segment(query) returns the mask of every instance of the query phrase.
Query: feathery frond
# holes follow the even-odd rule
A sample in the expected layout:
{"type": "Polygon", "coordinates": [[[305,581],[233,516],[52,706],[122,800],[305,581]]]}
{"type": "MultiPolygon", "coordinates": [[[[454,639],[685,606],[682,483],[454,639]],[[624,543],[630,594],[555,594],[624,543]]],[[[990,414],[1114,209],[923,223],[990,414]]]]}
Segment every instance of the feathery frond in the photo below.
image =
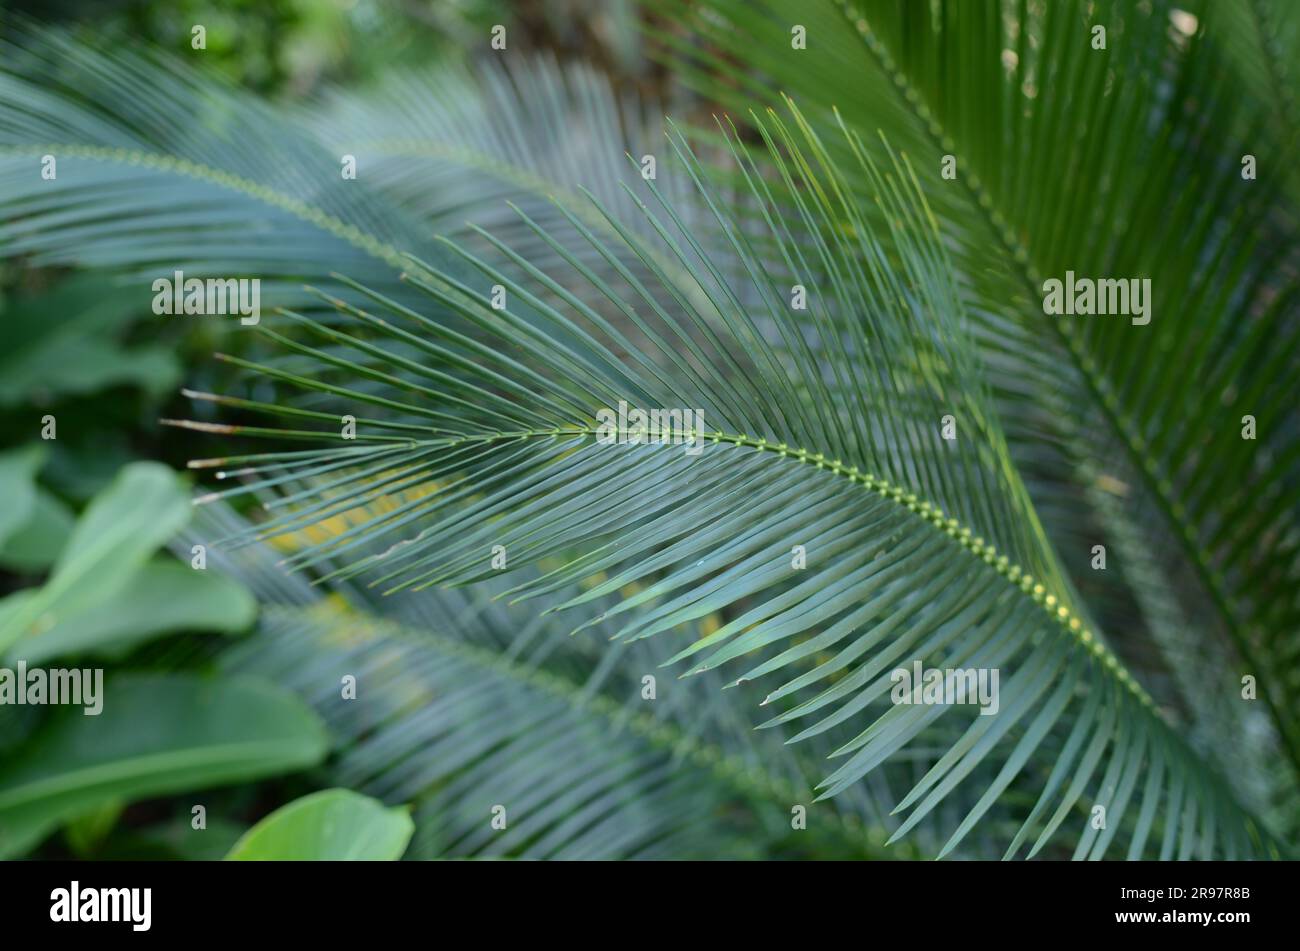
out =
{"type": "MultiPolygon", "coordinates": [[[[1007,854],[1039,853],[1085,794],[1107,807],[1107,832],[1085,825],[1075,855],[1100,858],[1123,827],[1129,856],[1269,855],[1281,848],[1189,750],[1089,623],[1057,563],[1008,454],[942,246],[906,161],[877,169],[855,132],[843,132],[889,231],[871,228],[822,142],[796,110],[790,124],[773,113],[756,123],[768,144],[769,165],[723,129],[754,206],[789,271],[808,274],[808,317],[797,319],[748,237],[703,186],[704,172],[679,133],[673,146],[747,278],[743,293],[693,238],[656,187],[646,183],[657,208],[643,210],[709,309],[656,267],[643,242],[606,215],[628,248],[659,278],[659,296],[627,273],[615,288],[550,241],[574,273],[546,274],[489,234],[482,235],[524,280],[455,245],[450,248],[483,276],[470,285],[427,265],[414,265],[408,280],[475,330],[465,335],[371,291],[385,319],[337,300],[358,333],[291,315],[306,334],[381,360],[390,339],[423,350],[421,363],[397,358],[371,376],[381,391],[363,394],[330,381],[357,365],[272,330],[265,333],[318,364],[313,374],[280,381],[337,397],[335,417],[354,401],[375,409],[358,423],[356,445],[344,445],[337,430],[232,425],[229,433],[326,443],[325,449],[208,459],[199,465],[243,466],[252,490],[269,491],[303,477],[317,480],[311,493],[287,491],[258,533],[273,540],[345,513],[366,512],[354,525],[288,558],[328,580],[363,578],[389,592],[479,581],[494,575],[493,553],[546,570],[511,589],[521,599],[603,577],[562,607],[575,608],[638,586],[584,625],[613,622],[615,640],[638,641],[725,610],[727,623],[674,655],[696,674],[745,661],[735,681],[780,680],[767,694],[772,726],[799,723],[798,741],[844,726],[854,734],[834,751],[840,766],[822,781],[823,797],[844,793],[939,720],[965,728],[900,802],[902,836],[962,787],[968,809],[940,853],[955,848],[1041,749],[1053,749],[1049,774],[1007,854]],[[1004,675],[998,716],[962,718],[952,706],[890,704],[892,671],[917,660],[933,667],[995,668],[1004,675]],[[660,439],[613,446],[602,439],[601,414],[621,401],[635,407],[700,409],[706,422],[685,427],[696,454],[660,439]],[[623,320],[615,324],[569,287],[589,282],[623,320]],[[982,764],[1001,764],[995,778],[962,786],[982,764]],[[940,438],[944,415],[961,427],[955,441],[940,438]],[[492,285],[507,289],[505,308],[489,305],[492,285]],[[382,497],[398,501],[373,514],[364,507],[382,497]],[[791,546],[803,546],[807,568],[791,561],[791,546]]],[[[300,410],[239,401],[251,413],[302,415],[300,410]]],[[[602,239],[581,228],[597,252],[602,239]]]]}

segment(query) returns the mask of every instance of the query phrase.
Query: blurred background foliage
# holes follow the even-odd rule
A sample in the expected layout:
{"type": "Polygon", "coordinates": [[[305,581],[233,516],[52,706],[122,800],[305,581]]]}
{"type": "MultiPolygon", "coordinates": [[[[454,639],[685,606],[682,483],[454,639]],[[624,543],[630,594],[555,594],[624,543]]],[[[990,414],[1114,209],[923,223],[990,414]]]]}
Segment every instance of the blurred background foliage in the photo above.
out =
{"type": "MultiPolygon", "coordinates": [[[[471,63],[489,49],[489,27],[500,22],[509,28],[513,50],[547,52],[600,64],[616,83],[650,87],[661,72],[646,61],[632,0],[524,0],[224,0],[218,4],[194,0],[17,0],[6,7],[39,23],[67,28],[73,38],[102,44],[106,36],[176,54],[188,52],[195,23],[207,27],[204,66],[246,90],[282,104],[306,103],[330,87],[367,88],[392,71],[471,63]]],[[[220,388],[210,356],[218,348],[241,352],[249,335],[232,335],[221,321],[161,322],[140,305],[139,294],[120,285],[111,271],[97,271],[69,279],[70,269],[31,266],[7,257],[0,264],[0,316],[7,334],[0,362],[0,443],[15,446],[31,436],[31,420],[47,412],[67,421],[42,470],[42,480],[73,505],[83,505],[131,459],[162,459],[181,469],[198,444],[184,433],[163,432],[155,422],[181,406],[176,387],[181,380],[208,391],[220,388]],[[56,323],[46,319],[51,312],[66,316],[56,323]]]]}
{"type": "MultiPolygon", "coordinates": [[[[208,644],[248,631],[256,610],[248,576],[193,572],[176,533],[188,516],[151,538],[162,505],[184,498],[193,480],[147,467],[143,460],[159,460],[177,472],[212,448],[205,435],[160,427],[158,419],[191,413],[179,385],[216,393],[238,388],[236,371],[210,358],[216,350],[240,356],[258,348],[255,335],[235,332],[225,320],[160,320],[132,282],[112,267],[87,270],[7,255],[0,262],[0,487],[7,509],[0,523],[0,629],[62,574],[79,578],[75,600],[56,591],[42,620],[42,654],[0,638],[0,665],[51,663],[107,665],[118,696],[137,699],[113,704],[113,723],[35,706],[0,706],[0,857],[154,859],[399,857],[412,833],[400,830],[373,854],[326,848],[313,824],[289,814],[292,835],[276,836],[277,806],[300,801],[310,811],[320,796],[333,796],[332,830],[356,821],[362,838],[379,813],[373,800],[337,802],[347,791],[307,795],[329,780],[319,772],[269,779],[322,760],[313,715],[286,694],[268,700],[284,707],[259,718],[257,705],[213,670],[208,644]],[[205,766],[202,708],[187,709],[189,694],[204,689],[231,694],[208,705],[245,709],[248,730],[261,733],[290,717],[281,757],[205,766]],[[68,566],[78,548],[77,525],[95,507],[141,547],[110,549],[100,563],[68,566]],[[179,757],[159,772],[86,785],[97,764],[131,770],[131,736],[145,736],[150,756],[169,747],[179,757]],[[204,835],[195,835],[190,804],[201,799],[206,810],[204,835]],[[131,506],[141,480],[154,482],[147,504],[131,506]],[[46,416],[56,419],[57,439],[37,439],[46,416]],[[199,671],[200,681],[171,683],[177,669],[199,671]],[[163,798],[173,789],[206,789],[202,796],[163,798]],[[152,736],[159,721],[178,727],[174,736],[152,736]],[[183,634],[171,649],[156,639],[183,634]],[[80,744],[97,747],[88,760],[80,744]]],[[[305,108],[330,91],[375,89],[390,75],[467,68],[484,57],[493,24],[506,25],[514,52],[591,64],[619,91],[654,98],[666,89],[667,69],[646,58],[637,5],[628,0],[170,0],[17,0],[6,7],[35,24],[65,29],[73,42],[150,48],[184,57],[190,50],[194,25],[206,27],[203,67],[210,75],[286,109],[305,108]]],[[[221,724],[209,741],[239,742],[239,725],[221,724]]]]}
{"type": "MultiPolygon", "coordinates": [[[[245,0],[157,2],[153,0],[22,0],[9,7],[40,22],[68,28],[73,36],[97,42],[114,35],[180,55],[189,49],[193,24],[208,28],[204,64],[245,89],[282,104],[304,104],[331,87],[368,88],[391,72],[476,62],[489,48],[489,30],[495,24],[507,25],[513,49],[596,63],[617,85],[651,94],[663,87],[664,70],[646,59],[634,0],[524,0],[245,0]]],[[[160,459],[182,468],[203,442],[156,426],[158,417],[182,415],[177,383],[216,392],[225,381],[210,357],[215,350],[245,347],[248,335],[231,335],[220,321],[163,322],[141,307],[138,293],[121,288],[111,272],[97,271],[66,283],[67,268],[31,267],[7,258],[0,262],[0,318],[6,326],[6,347],[0,361],[0,444],[17,445],[30,436],[32,417],[52,412],[67,423],[42,472],[47,484],[72,503],[83,504],[130,459],[160,459]],[[55,327],[43,316],[53,311],[69,317],[55,327]]]]}
{"type": "Polygon", "coordinates": [[[472,58],[489,48],[489,30],[496,23],[508,27],[513,47],[523,51],[550,50],[557,55],[588,60],[601,66],[622,82],[645,82],[656,70],[645,60],[636,4],[629,0],[388,0],[226,0],[217,4],[194,0],[17,0],[8,7],[48,23],[61,23],[88,34],[121,33],[163,50],[182,52],[190,47],[192,26],[202,23],[207,28],[207,63],[244,87],[279,100],[304,96],[326,83],[365,84],[393,68],[424,66],[450,58],[472,58]]]}

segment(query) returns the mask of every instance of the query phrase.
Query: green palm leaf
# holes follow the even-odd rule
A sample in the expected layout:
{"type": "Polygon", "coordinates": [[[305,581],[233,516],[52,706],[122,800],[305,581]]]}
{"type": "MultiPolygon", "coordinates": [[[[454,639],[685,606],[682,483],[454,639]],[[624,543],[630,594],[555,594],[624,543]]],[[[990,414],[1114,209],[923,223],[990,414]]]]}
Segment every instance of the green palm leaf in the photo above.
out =
{"type": "MultiPolygon", "coordinates": [[[[415,597],[380,598],[346,584],[333,584],[328,598],[275,568],[275,550],[259,544],[234,551],[214,548],[213,568],[255,584],[266,607],[258,632],[216,659],[230,671],[257,670],[310,701],[331,728],[336,754],[327,767],[332,780],[397,803],[415,802],[416,857],[483,856],[620,858],[781,854],[887,858],[917,855],[911,847],[884,848],[885,827],[896,828],[880,790],[866,787],[833,803],[812,804],[814,769],[806,745],[785,746],[774,733],[753,735],[732,694],[712,675],[675,682],[661,677],[652,700],[647,698],[645,680],[666,656],[658,641],[613,646],[565,637],[557,618],[453,589],[415,597]],[[356,701],[342,701],[340,686],[345,675],[356,677],[356,701]],[[807,813],[806,827],[795,836],[791,817],[798,805],[807,813]],[[506,808],[506,827],[491,828],[493,805],[506,808]]],[[[204,509],[186,545],[238,529],[241,519],[219,506],[204,509]]],[[[891,780],[899,782],[916,766],[907,763],[891,780]]],[[[920,834],[936,850],[932,826],[920,834]]]]}
{"type": "MultiPolygon", "coordinates": [[[[1295,135],[1285,74],[1250,52],[1249,40],[1275,54],[1297,35],[1288,18],[1264,3],[981,3],[928,5],[880,0],[751,5],[716,0],[688,17],[689,31],[664,36],[671,61],[708,93],[739,108],[780,88],[796,98],[820,128],[830,127],[832,106],[854,124],[880,127],[911,157],[952,248],[984,361],[994,370],[995,396],[1013,458],[1073,581],[1094,591],[1112,623],[1142,618],[1159,659],[1130,655],[1152,681],[1177,670],[1174,689],[1160,691],[1235,777],[1257,775],[1276,747],[1300,776],[1300,730],[1295,703],[1300,605],[1289,594],[1300,571],[1296,513],[1300,505],[1300,434],[1286,397],[1296,384],[1296,175],[1286,156],[1295,135]],[[1151,324],[1137,328],[1122,319],[1043,316],[1042,283],[1069,270],[1086,277],[1150,277],[1154,301],[1151,324]],[[1241,733],[1258,734],[1259,716],[1239,698],[1244,674],[1255,676],[1276,737],[1242,747],[1241,733]],[[1092,572],[1088,552],[1103,540],[1123,574],[1092,572]],[[790,50],[791,23],[807,27],[810,48],[804,55],[790,50]],[[1252,181],[1241,175],[1247,153],[1270,168],[1252,181]],[[955,181],[940,176],[944,154],[958,162],[955,181]],[[1257,420],[1258,439],[1241,439],[1246,414],[1257,420]],[[1105,51],[1092,48],[1093,26],[1108,30],[1105,51]],[[1112,583],[1127,577],[1129,593],[1112,583]]],[[[845,165],[854,188],[872,187],[845,165]]],[[[1294,804],[1294,775],[1281,788],[1294,804]]]]}
{"type": "Polygon", "coordinates": [[[307,128],[220,79],[127,44],[125,52],[87,46],[60,32],[15,21],[7,24],[0,73],[0,230],[8,255],[26,255],[36,265],[74,264],[152,276],[178,268],[200,274],[256,274],[270,280],[289,278],[293,283],[266,288],[268,299],[301,300],[297,287],[303,278],[325,280],[329,266],[342,266],[384,285],[401,248],[419,247],[417,225],[356,181],[357,188],[324,187],[340,177],[339,159],[324,150],[307,128]],[[55,178],[42,178],[42,158],[55,158],[55,178]]]}
{"type": "MultiPolygon", "coordinates": [[[[961,788],[969,803],[944,850],[957,846],[996,798],[1033,765],[1053,764],[1007,854],[1038,853],[1075,808],[1087,800],[1105,806],[1110,830],[1123,826],[1129,855],[1270,855],[1280,848],[1170,728],[1085,615],[1053,554],[1009,454],[935,226],[905,160],[878,169],[852,131],[843,136],[887,230],[873,229],[829,153],[798,112],[792,127],[774,114],[756,124],[770,147],[762,162],[723,129],[766,242],[758,249],[704,186],[705,173],[679,134],[672,139],[686,175],[717,222],[731,265],[725,272],[650,182],[648,217],[692,287],[658,270],[641,240],[606,216],[630,251],[658,278],[653,290],[628,272],[614,285],[565,255],[570,270],[548,275],[489,234],[483,236],[519,279],[457,245],[450,248],[481,275],[471,283],[414,261],[408,280],[473,330],[464,334],[372,291],[385,319],[336,300],[357,329],[351,333],[294,314],[303,331],[337,350],[265,331],[316,364],[310,375],[271,374],[287,385],[335,397],[335,416],[364,405],[355,446],[341,441],[339,429],[232,426],[223,432],[325,443],[324,449],[250,454],[196,463],[239,469],[255,491],[282,491],[259,535],[272,539],[360,510],[353,525],[287,559],[330,580],[364,578],[390,592],[484,580],[498,546],[513,567],[541,563],[548,571],[515,585],[521,599],[585,581],[595,586],[563,603],[574,607],[639,586],[596,616],[618,640],[638,642],[724,610],[725,625],[674,654],[697,675],[727,663],[736,682],[765,679],[772,726],[798,724],[795,741],[847,730],[822,796],[844,794],[939,722],[957,725],[956,736],[900,802],[903,835],[961,788]],[[890,704],[891,670],[916,660],[932,667],[998,668],[1004,674],[999,715],[966,717],[957,707],[890,704]],[[597,440],[597,411],[623,400],[635,406],[700,408],[707,423],[689,435],[708,442],[697,457],[672,444],[606,445],[597,440]],[[348,352],[379,360],[394,341],[424,351],[419,363],[394,355],[367,393],[341,383],[358,371],[348,352]],[[792,313],[789,292],[766,266],[775,247],[788,272],[807,274],[808,316],[792,313]],[[487,302],[492,285],[505,287],[510,303],[498,311],[487,302]],[[944,415],[960,426],[956,440],[940,438],[944,415]],[[796,544],[809,556],[804,570],[790,560],[796,544]],[[298,479],[315,480],[309,492],[290,487],[298,479]]],[[[1100,858],[1112,840],[1086,824],[1075,854],[1100,858]]],[[[241,410],[303,418],[301,409],[239,400],[241,410]]],[[[584,230],[597,252],[605,242],[584,230]]]]}
{"type": "Polygon", "coordinates": [[[610,199],[620,196],[612,174],[636,177],[623,164],[628,149],[639,155],[648,147],[646,116],[660,112],[655,106],[619,99],[593,70],[534,58],[503,68],[490,64],[471,69],[452,63],[418,74],[391,76],[381,88],[358,95],[333,94],[306,110],[265,103],[208,70],[121,40],[93,45],[13,17],[0,44],[0,234],[5,254],[36,264],[107,268],[128,278],[171,276],[174,268],[194,274],[261,276],[267,304],[309,305],[302,283],[327,285],[334,270],[401,298],[406,291],[394,278],[406,251],[455,267],[432,240],[434,234],[466,235],[469,222],[498,228],[515,220],[501,214],[510,199],[543,216],[550,195],[576,193],[577,183],[605,178],[610,199]],[[356,180],[343,179],[342,157],[356,159],[356,180]],[[55,158],[56,178],[42,178],[43,157],[55,158]]]}

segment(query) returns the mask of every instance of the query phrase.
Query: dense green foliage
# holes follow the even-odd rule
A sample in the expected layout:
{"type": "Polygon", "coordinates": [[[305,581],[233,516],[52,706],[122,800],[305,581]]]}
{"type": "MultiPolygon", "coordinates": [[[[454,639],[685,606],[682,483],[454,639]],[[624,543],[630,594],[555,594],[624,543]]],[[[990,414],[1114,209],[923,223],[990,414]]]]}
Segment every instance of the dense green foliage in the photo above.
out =
{"type": "MultiPolygon", "coordinates": [[[[170,19],[133,44],[13,19],[0,41],[0,243],[7,263],[0,458],[0,565],[12,573],[0,609],[2,662],[107,666],[104,716],[0,706],[0,854],[165,854],[183,857],[871,857],[1237,858],[1290,856],[1300,835],[1300,368],[1297,271],[1300,20],[1285,2],[708,0],[610,18],[613,39],[581,63],[528,48],[553,29],[489,6],[421,31],[350,27],[324,46],[330,87],[300,102],[289,72],[178,45],[170,19]],[[151,282],[174,273],[261,279],[262,320],[150,315],[151,282]],[[891,702],[892,672],[913,665],[998,669],[1000,710],[891,702]],[[1044,313],[1045,281],[1067,277],[1149,279],[1149,320],[1044,313]],[[698,410],[693,446],[602,443],[600,411],[620,406],[698,410]],[[375,55],[391,35],[424,36],[437,63],[375,55]],[[180,478],[140,456],[189,465],[197,478],[193,513],[180,478]],[[511,41],[496,51],[487,31],[501,21],[511,41]]],[[[320,19],[286,11],[284,37],[320,19]]]]}

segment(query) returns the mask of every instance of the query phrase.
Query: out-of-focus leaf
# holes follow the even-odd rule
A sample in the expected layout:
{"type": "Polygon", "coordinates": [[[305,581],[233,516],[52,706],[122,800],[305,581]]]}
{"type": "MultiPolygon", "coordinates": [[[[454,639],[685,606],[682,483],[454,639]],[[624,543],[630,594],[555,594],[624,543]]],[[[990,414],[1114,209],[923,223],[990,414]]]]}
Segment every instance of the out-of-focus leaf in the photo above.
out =
{"type": "Polygon", "coordinates": [[[121,589],[82,612],[37,635],[22,640],[9,651],[8,660],[24,660],[30,665],[42,663],[53,657],[82,652],[114,657],[150,638],[173,631],[192,630],[231,633],[248,628],[256,614],[256,602],[246,588],[231,579],[170,560],[158,559],[143,566],[121,589]]]}
{"type": "Polygon", "coordinates": [[[142,461],[125,467],[111,486],[93,500],[78,522],[46,585],[32,592],[20,592],[0,603],[0,651],[5,650],[23,636],[52,628],[60,621],[76,615],[120,590],[154,551],[179,530],[190,518],[190,502],[179,478],[168,467],[142,461]]]}
{"type": "Polygon", "coordinates": [[[71,534],[75,523],[75,517],[70,507],[52,493],[36,485],[34,503],[28,517],[0,546],[0,566],[21,572],[33,572],[45,570],[54,563],[71,534]]]}
{"type": "Polygon", "coordinates": [[[26,743],[0,770],[0,857],[12,855],[31,847],[58,824],[114,801],[127,802],[262,778],[306,768],[324,757],[329,742],[319,718],[291,693],[253,678],[205,678],[193,675],[123,675],[104,684],[101,715],[85,717],[81,708],[65,709],[26,743]]]}
{"type": "Polygon", "coordinates": [[[11,751],[19,747],[34,730],[40,720],[43,711],[38,707],[24,705],[0,704],[0,759],[7,758],[11,751]]]}
{"type": "Polygon", "coordinates": [[[88,858],[96,851],[116,825],[125,805],[119,801],[108,801],[68,822],[64,829],[64,836],[71,850],[79,857],[88,858]]]}
{"type": "Polygon", "coordinates": [[[400,859],[415,829],[407,807],[388,808],[376,800],[345,789],[331,789],[305,796],[280,808],[263,819],[243,836],[226,857],[230,860],[256,861],[277,860],[355,860],[382,861],[400,859]]]}
{"type": "Polygon", "coordinates": [[[171,352],[163,346],[124,347],[116,339],[129,323],[149,314],[150,288],[143,280],[127,286],[110,283],[102,276],[85,276],[66,281],[50,292],[14,298],[0,313],[10,345],[0,352],[0,405],[13,405],[31,400],[35,396],[48,400],[54,397],[88,393],[119,384],[135,384],[154,396],[173,389],[179,377],[179,364],[171,352]]]}
{"type": "Polygon", "coordinates": [[[44,459],[43,447],[38,444],[0,454],[0,499],[4,500],[0,508],[0,544],[19,530],[31,516],[36,502],[36,490],[34,479],[44,459]]]}

